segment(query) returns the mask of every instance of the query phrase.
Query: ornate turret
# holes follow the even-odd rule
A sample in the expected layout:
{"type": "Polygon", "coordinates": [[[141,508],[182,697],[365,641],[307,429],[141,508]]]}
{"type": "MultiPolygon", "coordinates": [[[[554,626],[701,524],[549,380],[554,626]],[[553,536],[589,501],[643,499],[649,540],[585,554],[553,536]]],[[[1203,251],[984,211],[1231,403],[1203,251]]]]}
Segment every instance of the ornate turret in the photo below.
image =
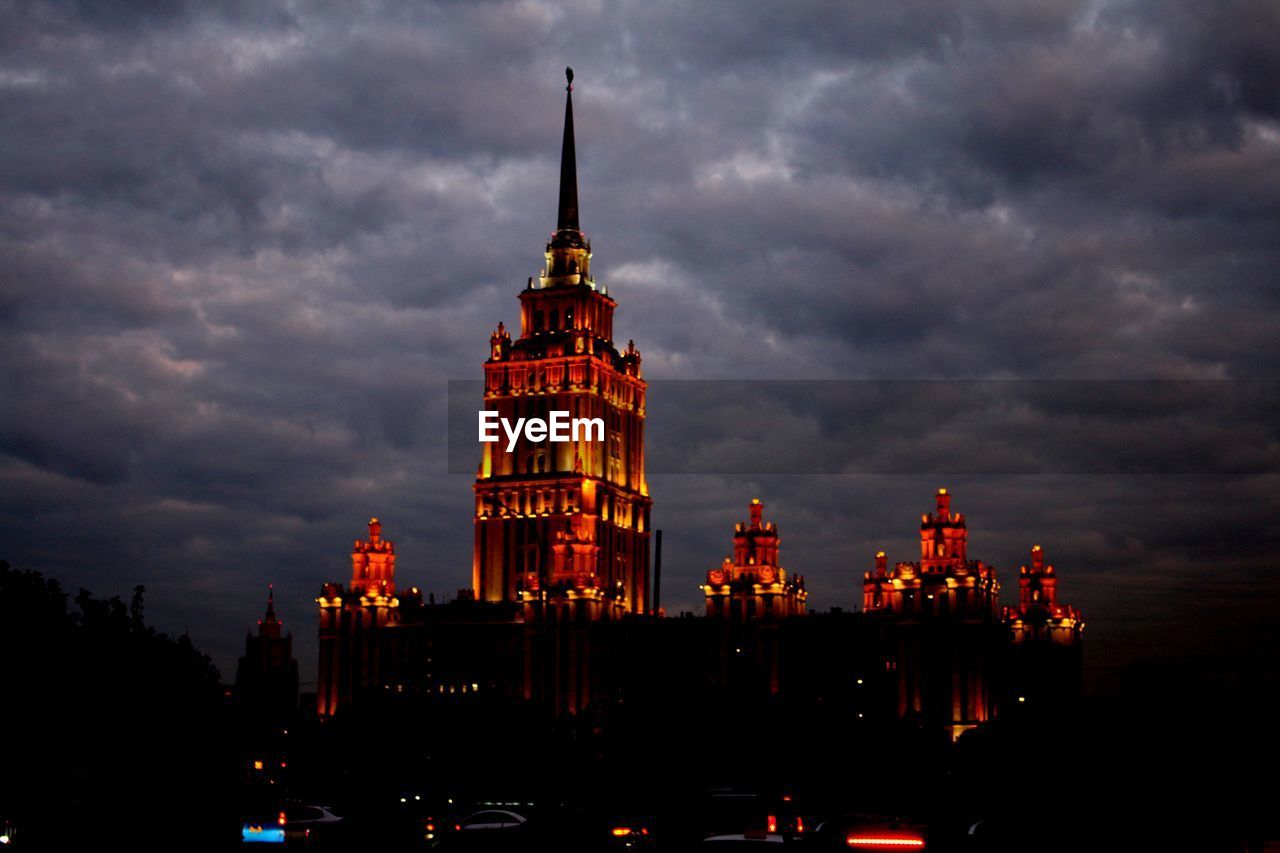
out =
{"type": "MultiPolygon", "coordinates": [[[[381,633],[386,626],[400,622],[402,601],[396,596],[394,542],[382,538],[382,523],[375,517],[368,521],[368,539],[356,539],[351,555],[352,571],[350,585],[345,589],[341,583],[325,583],[316,601],[319,607],[320,668],[317,689],[317,711],[323,717],[333,715],[359,692],[381,685],[380,652],[381,633]]],[[[409,591],[411,601],[417,594],[416,588],[409,591]]]]}
{"type": "Polygon", "coordinates": [[[377,518],[371,518],[368,524],[369,540],[356,540],[352,554],[352,578],[349,589],[372,599],[394,596],[395,590],[395,556],[394,543],[383,539],[381,534],[382,526],[377,518]]]}
{"type": "Polygon", "coordinates": [[[892,639],[885,665],[896,681],[897,713],[945,728],[953,738],[993,716],[995,700],[990,690],[987,660],[1001,629],[998,619],[998,585],[994,569],[981,561],[967,559],[967,530],[964,515],[952,511],[949,490],[940,487],[935,496],[935,511],[920,517],[920,562],[899,562],[890,570],[885,552],[877,551],[873,569],[864,573],[863,609],[884,626],[892,639]]]}
{"type": "Polygon", "coordinates": [[[951,513],[951,497],[946,488],[940,488],[935,496],[936,513],[922,515],[921,534],[921,569],[926,572],[944,571],[949,567],[961,565],[966,561],[967,533],[964,515],[951,513]]]}
{"type": "Polygon", "coordinates": [[[709,571],[702,589],[706,598],[707,616],[732,617],[740,621],[805,614],[806,594],[803,576],[790,574],[778,564],[780,540],[777,525],[763,521],[763,502],[756,497],[749,505],[749,521],[735,525],[733,556],[725,558],[720,567],[709,571]]]}
{"type": "Polygon", "coordinates": [[[942,614],[956,613],[994,617],[997,612],[998,583],[993,568],[978,560],[967,560],[967,532],[965,516],[951,511],[951,496],[944,487],[936,492],[936,512],[923,514],[920,529],[921,562],[900,562],[889,571],[884,551],[877,554],[875,569],[864,574],[864,611],[886,610],[897,613],[942,614]]]}
{"type": "Polygon", "coordinates": [[[503,323],[499,322],[496,329],[490,337],[491,357],[491,361],[500,361],[506,358],[510,350],[511,344],[511,335],[506,329],[503,323]]]}
{"type": "Polygon", "coordinates": [[[1043,549],[1037,544],[1031,548],[1031,563],[1019,568],[1019,602],[1017,606],[1004,608],[1003,618],[1010,644],[1005,682],[1005,706],[1010,712],[1037,715],[1058,713],[1072,705],[1079,698],[1082,684],[1082,632],[1085,624],[1082,615],[1075,607],[1058,603],[1056,569],[1046,561],[1043,549]]]}
{"type": "Polygon", "coordinates": [[[1042,546],[1036,545],[1031,548],[1031,564],[1019,567],[1019,605],[1004,608],[1004,617],[1009,626],[1011,639],[1015,644],[1035,639],[1043,639],[1065,645],[1076,643],[1084,626],[1080,611],[1069,605],[1059,605],[1057,601],[1057,576],[1053,565],[1046,563],[1042,546]]]}

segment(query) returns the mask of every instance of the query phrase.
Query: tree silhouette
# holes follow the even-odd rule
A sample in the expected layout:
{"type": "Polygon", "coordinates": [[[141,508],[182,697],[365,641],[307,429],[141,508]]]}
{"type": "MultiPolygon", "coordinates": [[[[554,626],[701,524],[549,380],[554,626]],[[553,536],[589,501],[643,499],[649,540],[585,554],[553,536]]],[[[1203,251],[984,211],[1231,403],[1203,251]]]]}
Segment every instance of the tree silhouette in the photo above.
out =
{"type": "MultiPolygon", "coordinates": [[[[98,837],[105,826],[144,825],[159,838],[185,824],[189,837],[193,803],[210,816],[234,813],[225,807],[234,779],[234,759],[226,746],[222,687],[215,666],[184,636],[173,638],[144,624],[144,587],[136,586],[128,607],[117,597],[99,599],[83,588],[75,595],[73,611],[61,586],[37,572],[16,570],[0,561],[0,641],[9,652],[1,730],[6,732],[6,772],[0,776],[0,802],[21,827],[24,844],[98,837]]],[[[201,826],[200,835],[231,834],[234,826],[201,826]]]]}

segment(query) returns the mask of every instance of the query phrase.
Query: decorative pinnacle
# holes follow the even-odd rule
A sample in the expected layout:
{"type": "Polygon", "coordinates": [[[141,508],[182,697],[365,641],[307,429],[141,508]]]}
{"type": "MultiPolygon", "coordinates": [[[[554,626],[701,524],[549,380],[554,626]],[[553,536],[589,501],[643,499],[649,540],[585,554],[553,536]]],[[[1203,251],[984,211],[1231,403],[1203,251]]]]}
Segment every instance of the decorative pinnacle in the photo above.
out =
{"type": "Polygon", "coordinates": [[[576,157],[572,103],[572,88],[573,73],[571,68],[566,68],[566,77],[568,81],[565,109],[557,222],[557,231],[567,231],[576,232],[580,231],[578,209],[578,192],[576,172],[576,157]]]}

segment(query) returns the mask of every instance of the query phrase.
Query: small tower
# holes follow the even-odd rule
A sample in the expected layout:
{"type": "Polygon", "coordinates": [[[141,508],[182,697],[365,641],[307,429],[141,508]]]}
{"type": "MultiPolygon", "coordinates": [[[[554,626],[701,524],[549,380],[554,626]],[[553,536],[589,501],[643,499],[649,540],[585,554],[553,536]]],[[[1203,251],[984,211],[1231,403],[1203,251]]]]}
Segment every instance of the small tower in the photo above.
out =
{"type": "Polygon", "coordinates": [[[998,603],[999,586],[992,566],[967,558],[967,525],[963,515],[952,511],[950,492],[940,487],[935,496],[935,512],[922,514],[920,529],[920,562],[900,562],[890,570],[884,551],[876,552],[874,568],[864,573],[863,609],[885,625],[886,644],[884,657],[886,670],[896,674],[899,715],[919,720],[932,729],[943,728],[953,739],[995,715],[995,705],[988,662],[997,656],[1000,634],[998,603]]]}
{"type": "Polygon", "coordinates": [[[375,517],[368,522],[368,540],[356,540],[351,555],[351,579],[348,587],[333,582],[324,584],[318,598],[320,659],[317,689],[317,711],[322,718],[333,715],[357,693],[379,687],[381,683],[381,645],[385,628],[400,621],[400,599],[396,596],[394,543],[383,538],[381,521],[375,517]]]}
{"type": "Polygon", "coordinates": [[[864,573],[863,607],[866,612],[886,611],[902,614],[928,614],[997,617],[999,587],[993,568],[979,560],[970,561],[967,557],[967,529],[965,516],[951,511],[951,496],[946,488],[940,488],[935,496],[936,512],[923,514],[920,529],[921,562],[899,562],[892,571],[887,569],[887,560],[883,551],[876,553],[874,570],[864,573]]]}
{"type": "Polygon", "coordinates": [[[1034,545],[1031,550],[1031,564],[1019,567],[1019,605],[1004,608],[1003,614],[1010,629],[1010,638],[1013,643],[1042,640],[1068,646],[1078,642],[1084,626],[1083,618],[1077,609],[1069,605],[1059,605],[1057,601],[1057,578],[1054,566],[1047,563],[1041,545],[1034,545]]]}
{"type": "Polygon", "coordinates": [[[1041,711],[1048,705],[1059,706],[1079,697],[1081,682],[1083,616],[1075,607],[1058,603],[1056,569],[1047,562],[1040,544],[1031,548],[1031,562],[1019,569],[1019,602],[1017,606],[1003,608],[1003,618],[1010,644],[1007,702],[1010,709],[1041,711]]]}
{"type": "Polygon", "coordinates": [[[382,525],[377,517],[370,519],[368,526],[369,540],[356,540],[351,557],[352,561],[352,577],[349,590],[360,594],[376,605],[382,600],[388,600],[395,592],[394,572],[395,568],[395,554],[394,543],[381,537],[382,525]]]}
{"type": "Polygon", "coordinates": [[[711,617],[730,618],[738,622],[770,619],[805,614],[806,594],[803,575],[790,575],[779,563],[780,538],[776,524],[763,521],[764,503],[756,497],[749,503],[749,521],[735,525],[733,557],[725,557],[721,567],[708,571],[706,581],[702,587],[706,600],[706,614],[711,617]]]}
{"type": "Polygon", "coordinates": [[[287,724],[297,712],[299,683],[298,666],[293,656],[291,634],[282,633],[282,622],[277,618],[274,608],[274,589],[270,587],[265,615],[258,623],[256,636],[253,632],[247,633],[244,655],[239,659],[236,674],[236,696],[241,709],[250,719],[269,724],[287,724]]]}
{"type": "Polygon", "coordinates": [[[951,513],[951,496],[946,488],[939,488],[936,494],[936,513],[922,515],[921,534],[921,568],[924,573],[944,572],[950,568],[961,565],[966,561],[967,531],[964,515],[951,513]]]}

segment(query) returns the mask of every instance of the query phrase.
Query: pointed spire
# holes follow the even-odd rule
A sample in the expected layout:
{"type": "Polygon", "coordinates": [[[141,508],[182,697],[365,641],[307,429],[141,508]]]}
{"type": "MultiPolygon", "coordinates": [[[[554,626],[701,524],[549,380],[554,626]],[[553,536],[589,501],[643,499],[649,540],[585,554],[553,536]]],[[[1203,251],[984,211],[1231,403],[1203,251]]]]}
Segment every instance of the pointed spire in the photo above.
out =
{"type": "Polygon", "coordinates": [[[269,586],[267,607],[264,618],[258,622],[259,637],[270,639],[279,639],[281,636],[282,624],[275,614],[274,607],[274,584],[269,586]]]}
{"type": "Polygon", "coordinates": [[[575,143],[572,104],[572,90],[573,72],[571,68],[566,68],[567,88],[560,180],[559,201],[557,223],[557,231],[580,231],[579,225],[575,143]]]}

